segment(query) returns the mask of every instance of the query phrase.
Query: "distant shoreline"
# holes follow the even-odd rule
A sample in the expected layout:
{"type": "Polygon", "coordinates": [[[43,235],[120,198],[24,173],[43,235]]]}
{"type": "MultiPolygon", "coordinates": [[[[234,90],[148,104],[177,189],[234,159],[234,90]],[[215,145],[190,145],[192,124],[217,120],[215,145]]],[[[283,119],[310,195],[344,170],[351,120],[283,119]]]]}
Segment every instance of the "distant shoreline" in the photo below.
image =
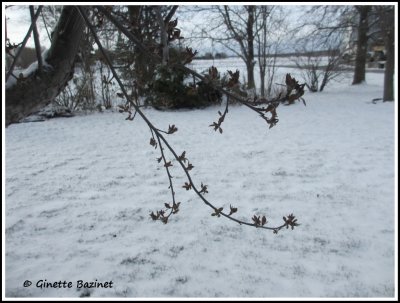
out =
{"type": "MultiPolygon", "coordinates": [[[[208,60],[211,61],[220,61],[236,59],[240,60],[242,60],[238,57],[231,56],[231,57],[215,59],[211,59],[197,58],[192,61],[192,63],[196,61],[200,61],[199,62],[208,60]]],[[[287,68],[306,69],[306,67],[300,68],[298,67],[294,64],[279,64],[279,63],[274,66],[278,67],[287,68]]],[[[366,67],[366,72],[369,73],[384,73],[385,69],[383,67],[382,69],[376,68],[370,68],[366,67]]],[[[352,72],[354,68],[355,67],[349,66],[343,68],[343,71],[352,72]]],[[[324,66],[320,66],[316,69],[323,69],[326,67],[324,66]]],[[[272,65],[268,65],[266,66],[270,66],[272,65]]]]}

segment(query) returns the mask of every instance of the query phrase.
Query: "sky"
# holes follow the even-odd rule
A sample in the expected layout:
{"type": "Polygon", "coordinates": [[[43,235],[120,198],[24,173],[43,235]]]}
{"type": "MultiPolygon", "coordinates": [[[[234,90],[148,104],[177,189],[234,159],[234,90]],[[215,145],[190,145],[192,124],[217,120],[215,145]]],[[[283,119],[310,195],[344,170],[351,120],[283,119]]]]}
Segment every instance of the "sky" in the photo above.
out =
{"type": "MultiPolygon", "coordinates": [[[[11,43],[20,43],[24,38],[30,26],[30,15],[28,6],[16,4],[4,10],[4,5],[3,8],[3,20],[5,15],[7,19],[7,36],[11,41],[11,43]]],[[[179,20],[178,28],[180,28],[183,37],[190,37],[194,29],[204,22],[207,22],[207,17],[201,14],[189,14],[185,12],[188,5],[181,5],[176,14],[179,20]]],[[[200,41],[190,41],[191,45],[201,53],[210,52],[229,51],[225,49],[216,43],[212,43],[211,41],[204,40],[200,41]]],[[[40,42],[42,46],[48,48],[50,44],[47,33],[43,27],[40,17],[39,32],[40,42]]],[[[286,6],[288,17],[293,16],[293,21],[300,14],[303,6],[284,5],[286,6]]],[[[35,47],[32,36],[27,43],[27,47],[35,47]]]]}
{"type": "MultiPolygon", "coordinates": [[[[212,15],[203,13],[187,13],[187,7],[199,4],[191,2],[190,5],[179,3],[180,6],[177,11],[175,16],[179,18],[178,26],[181,30],[181,36],[188,38],[182,43],[199,51],[200,55],[209,52],[214,54],[218,52],[225,52],[232,56],[232,52],[217,43],[212,43],[211,40],[201,39],[188,40],[192,35],[194,30],[198,28],[205,23],[212,23],[214,20],[212,15]]],[[[30,25],[30,15],[27,3],[19,4],[12,3],[11,7],[4,9],[4,5],[8,5],[8,3],[3,3],[3,23],[4,21],[4,14],[7,18],[7,37],[11,39],[11,43],[19,43],[23,40],[30,25]]],[[[284,6],[284,13],[288,21],[284,29],[292,28],[304,21],[303,13],[312,5],[321,4],[312,2],[302,3],[272,3],[268,2],[269,5],[280,5],[284,6]]],[[[295,47],[294,41],[287,36],[287,34],[282,34],[282,39],[281,48],[277,51],[280,53],[289,53],[294,51],[295,47]]],[[[50,44],[47,33],[43,27],[41,16],[39,19],[39,34],[42,47],[48,48],[50,44]]],[[[27,46],[32,48],[34,44],[32,36],[28,41],[27,46]]],[[[202,5],[219,4],[221,3],[200,3],[202,5]]],[[[348,2],[346,3],[340,3],[340,5],[357,4],[348,2]]],[[[175,4],[169,3],[161,2],[151,4],[175,4]]],[[[328,5],[333,3],[323,3],[328,5]]],[[[238,45],[233,47],[238,49],[238,45]]],[[[49,3],[52,4],[60,4],[58,3],[49,3]]],[[[377,4],[375,3],[367,3],[370,4],[377,4]]]]}
{"type": "MultiPolygon", "coordinates": [[[[7,36],[10,40],[12,44],[14,43],[18,44],[18,43],[22,42],[29,28],[30,24],[30,16],[29,9],[27,5],[14,5],[8,8],[3,11],[3,19],[6,15],[7,21],[7,36]]],[[[40,41],[42,45],[48,48],[50,44],[45,30],[39,27],[39,33],[40,41]]],[[[27,45],[29,47],[34,47],[33,36],[28,40],[27,45]]]]}

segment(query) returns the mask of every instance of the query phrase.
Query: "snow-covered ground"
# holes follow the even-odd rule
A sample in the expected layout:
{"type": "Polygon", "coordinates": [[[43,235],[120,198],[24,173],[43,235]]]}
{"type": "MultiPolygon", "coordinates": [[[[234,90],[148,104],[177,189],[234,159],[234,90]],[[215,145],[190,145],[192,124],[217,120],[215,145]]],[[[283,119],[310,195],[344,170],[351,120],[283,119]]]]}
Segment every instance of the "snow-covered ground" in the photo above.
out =
{"type": "Polygon", "coordinates": [[[223,125],[224,134],[215,133],[209,125],[218,118],[217,107],[191,111],[161,112],[150,109],[144,111],[158,127],[165,129],[172,123],[180,130],[168,138],[178,153],[184,151],[194,167],[192,172],[196,184],[204,183],[209,186],[208,199],[227,209],[230,204],[238,208],[238,218],[250,220],[253,215],[266,215],[271,225],[282,224],[282,217],[293,212],[301,224],[296,230],[283,230],[276,235],[271,232],[239,225],[223,218],[211,217],[211,210],[192,192],[180,187],[186,180],[178,167],[172,167],[178,200],[182,202],[179,214],[172,216],[167,226],[151,220],[149,214],[171,200],[164,168],[156,160],[159,151],[148,145],[151,135],[144,122],[137,118],[132,122],[126,121],[123,113],[104,113],[13,125],[6,128],[5,275],[5,290],[8,297],[347,297],[393,297],[395,292],[394,149],[394,103],[371,104],[371,100],[382,96],[383,74],[367,74],[367,85],[349,86],[349,81],[329,87],[322,93],[304,95],[308,105],[282,106],[278,108],[279,123],[269,131],[265,122],[245,107],[232,107],[223,125]],[[76,289],[77,280],[100,282],[113,281],[112,288],[76,289]],[[37,288],[39,280],[50,282],[72,282],[72,288],[37,288]],[[30,287],[22,286],[27,279],[33,283],[30,287]]]}

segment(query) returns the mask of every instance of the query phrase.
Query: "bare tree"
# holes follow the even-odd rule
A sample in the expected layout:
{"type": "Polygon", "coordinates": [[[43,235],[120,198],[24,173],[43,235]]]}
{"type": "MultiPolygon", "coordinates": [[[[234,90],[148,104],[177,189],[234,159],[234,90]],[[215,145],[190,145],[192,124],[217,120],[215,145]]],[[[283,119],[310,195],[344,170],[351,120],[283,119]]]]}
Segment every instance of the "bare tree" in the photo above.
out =
{"type": "Polygon", "coordinates": [[[374,6],[366,5],[333,5],[331,6],[314,6],[305,14],[304,19],[309,20],[301,24],[302,26],[307,25],[314,27],[313,32],[324,36],[328,38],[334,35],[340,35],[347,36],[348,47],[347,51],[351,53],[354,49],[355,55],[353,81],[352,84],[358,84],[365,81],[365,67],[367,60],[367,56],[368,44],[370,40],[377,32],[371,30],[377,23],[377,18],[372,13],[374,6]]]}
{"type": "Polygon", "coordinates": [[[321,93],[325,87],[328,83],[337,78],[343,76],[344,71],[346,70],[342,65],[342,61],[341,56],[342,58],[343,52],[339,49],[341,48],[336,48],[335,46],[331,46],[327,49],[326,54],[326,60],[327,60],[326,64],[323,68],[323,75],[321,83],[319,90],[321,93]]]}
{"type": "Polygon", "coordinates": [[[217,41],[238,55],[245,62],[247,71],[247,88],[251,89],[255,88],[254,71],[255,62],[254,57],[254,43],[255,33],[254,31],[257,18],[259,14],[256,7],[251,5],[245,6],[226,6],[217,6],[218,11],[222,17],[224,24],[226,27],[226,37],[217,41]],[[240,52],[231,46],[232,41],[236,41],[240,47],[240,52]]]}
{"type": "Polygon", "coordinates": [[[395,62],[394,53],[394,34],[395,36],[394,27],[394,6],[377,6],[376,10],[378,14],[380,22],[380,28],[384,35],[383,34],[385,44],[386,54],[385,74],[384,79],[384,84],[383,101],[394,101],[394,85],[393,87],[394,75],[395,62]]]}
{"type": "Polygon", "coordinates": [[[63,10],[56,28],[53,33],[52,43],[45,59],[47,67],[40,70],[34,71],[28,75],[12,75],[12,67],[7,73],[10,78],[7,83],[6,96],[6,126],[19,120],[36,111],[48,104],[63,90],[67,83],[72,77],[72,72],[78,50],[84,31],[85,26],[84,21],[75,6],[65,6],[63,10]]]}
{"type": "Polygon", "coordinates": [[[314,15],[319,17],[314,24],[319,32],[324,32],[327,37],[339,32],[343,33],[347,32],[348,37],[350,37],[349,46],[351,49],[353,40],[355,40],[355,51],[356,55],[354,69],[353,80],[352,84],[358,84],[365,81],[365,77],[368,46],[370,42],[378,39],[383,38],[385,45],[387,61],[385,65],[384,100],[394,100],[393,90],[394,60],[394,6],[385,6],[357,5],[355,6],[319,6],[315,7],[310,11],[308,16],[314,15]]]}
{"type": "MultiPolygon", "coordinates": [[[[348,34],[347,30],[331,29],[328,33],[324,27],[323,29],[319,15],[316,20],[313,20],[312,27],[307,31],[303,29],[300,37],[296,41],[296,48],[297,56],[292,60],[301,71],[302,77],[305,82],[308,89],[313,92],[323,91],[326,86],[330,81],[343,76],[346,69],[343,64],[342,56],[348,51],[346,37],[348,34]]],[[[313,9],[310,12],[322,11],[313,9]]],[[[330,10],[329,14],[333,14],[330,10]]]]}
{"type": "Polygon", "coordinates": [[[371,10],[371,6],[366,6],[358,5],[360,6],[355,6],[355,10],[358,14],[359,21],[357,28],[357,49],[356,54],[354,76],[352,85],[361,83],[365,81],[365,68],[367,57],[368,35],[369,25],[369,21],[368,17],[371,10]]]}
{"type": "Polygon", "coordinates": [[[299,53],[295,59],[294,58],[294,62],[301,72],[301,76],[307,88],[312,92],[317,92],[319,87],[319,83],[322,73],[321,69],[322,61],[322,57],[314,55],[312,52],[307,52],[305,53],[299,53]]]}
{"type": "Polygon", "coordinates": [[[281,37],[273,34],[282,28],[283,19],[281,15],[282,12],[279,6],[262,6],[259,8],[260,12],[256,25],[256,32],[255,39],[257,47],[257,57],[259,66],[260,78],[260,92],[262,97],[270,97],[272,92],[272,87],[276,70],[276,63],[278,47],[281,41],[281,37]]]}
{"type": "Polygon", "coordinates": [[[255,58],[255,38],[257,34],[256,24],[261,12],[260,11],[260,6],[226,5],[221,6],[197,7],[188,11],[200,13],[199,16],[205,16],[202,14],[207,14],[207,18],[211,22],[207,22],[195,29],[192,35],[194,39],[206,39],[221,45],[242,59],[246,66],[247,74],[247,89],[255,89],[254,68],[256,63],[255,58]]]}

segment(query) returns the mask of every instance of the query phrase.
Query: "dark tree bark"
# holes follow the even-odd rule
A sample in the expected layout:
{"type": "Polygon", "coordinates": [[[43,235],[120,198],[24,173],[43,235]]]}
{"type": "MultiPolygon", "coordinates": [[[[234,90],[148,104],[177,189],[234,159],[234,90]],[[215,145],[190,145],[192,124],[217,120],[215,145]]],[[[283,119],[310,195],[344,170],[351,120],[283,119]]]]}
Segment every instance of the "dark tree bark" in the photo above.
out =
{"type": "Polygon", "coordinates": [[[383,101],[394,101],[394,87],[393,83],[394,79],[394,67],[395,63],[394,52],[394,7],[393,6],[389,7],[383,7],[384,12],[380,14],[382,30],[384,34],[385,39],[386,57],[385,71],[384,80],[384,84],[383,101]]]}
{"type": "Polygon", "coordinates": [[[41,50],[39,38],[39,34],[37,28],[36,23],[34,20],[35,11],[34,10],[34,6],[32,5],[29,6],[30,9],[31,21],[33,24],[33,32],[35,47],[38,64],[38,69],[41,70],[43,66],[42,58],[41,54],[41,50]]]}
{"type": "Polygon", "coordinates": [[[248,87],[250,89],[255,88],[254,71],[254,67],[255,63],[254,58],[254,34],[253,29],[255,21],[255,6],[247,6],[248,17],[247,22],[247,36],[248,54],[246,62],[247,71],[248,87]]]}
{"type": "Polygon", "coordinates": [[[394,57],[394,30],[387,35],[386,42],[386,56],[387,58],[385,66],[384,85],[383,101],[394,101],[394,87],[393,83],[394,79],[394,66],[395,62],[394,57]]]}
{"type": "Polygon", "coordinates": [[[169,59],[169,52],[168,39],[168,35],[166,27],[166,25],[162,16],[161,10],[161,6],[157,6],[156,9],[157,18],[160,29],[161,42],[162,54],[162,65],[164,66],[168,63],[169,59]]]}
{"type": "Polygon", "coordinates": [[[365,81],[365,68],[367,56],[368,31],[369,29],[368,20],[368,16],[372,6],[357,6],[356,8],[359,13],[359,24],[357,28],[358,31],[357,46],[355,64],[354,76],[352,85],[359,84],[365,81]]]}
{"type": "Polygon", "coordinates": [[[267,47],[267,19],[268,15],[267,6],[262,6],[261,9],[262,24],[259,30],[257,38],[258,38],[257,44],[258,46],[258,57],[260,77],[261,82],[260,85],[260,93],[262,97],[265,97],[265,81],[267,62],[266,63],[267,47]]]}
{"type": "Polygon", "coordinates": [[[63,10],[52,38],[52,43],[47,55],[46,62],[48,66],[44,66],[42,70],[38,70],[25,78],[19,78],[16,84],[6,90],[6,126],[12,123],[16,123],[23,118],[47,105],[61,92],[73,75],[73,69],[76,56],[84,32],[85,24],[83,19],[75,6],[64,6],[63,10]]]}

